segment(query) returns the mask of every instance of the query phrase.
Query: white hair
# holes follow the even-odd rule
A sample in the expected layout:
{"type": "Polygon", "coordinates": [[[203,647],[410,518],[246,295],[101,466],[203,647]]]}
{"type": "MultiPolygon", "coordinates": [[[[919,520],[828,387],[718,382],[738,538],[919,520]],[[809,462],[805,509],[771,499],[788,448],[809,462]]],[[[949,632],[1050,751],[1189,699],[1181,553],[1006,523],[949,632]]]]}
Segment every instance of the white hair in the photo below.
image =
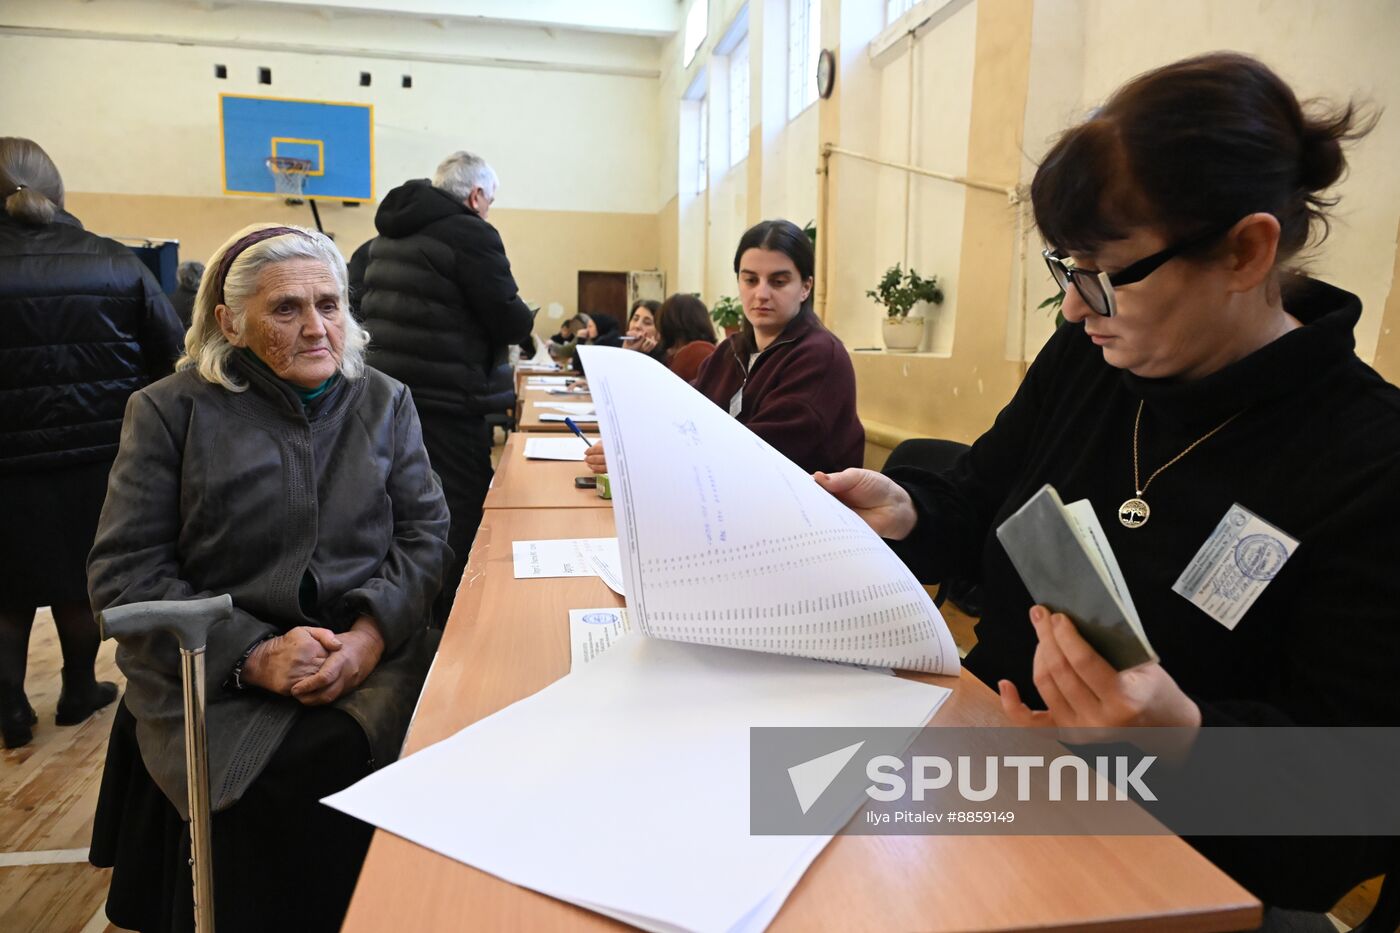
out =
{"type": "Polygon", "coordinates": [[[177,370],[195,368],[201,378],[238,393],[248,387],[236,381],[228,369],[228,361],[235,349],[224,334],[217,319],[216,308],[221,302],[229,308],[233,330],[241,334],[248,301],[257,293],[261,273],[267,265],[290,260],[307,259],[323,261],[337,282],[345,332],[339,371],[348,379],[362,378],[364,371],[364,352],[371,335],[353,318],[348,299],[348,276],[345,260],[333,242],[321,232],[299,227],[288,228],[298,232],[274,236],[255,243],[243,250],[234,260],[223,283],[216,281],[225,252],[243,238],[259,230],[285,225],[262,223],[248,226],[229,237],[210,257],[195,300],[191,325],[185,337],[185,352],[176,365],[177,370]]]}
{"type": "Polygon", "coordinates": [[[433,183],[435,187],[449,194],[459,201],[466,202],[476,188],[481,188],[488,198],[494,198],[498,183],[496,173],[484,159],[470,152],[459,151],[445,158],[435,172],[433,183]]]}

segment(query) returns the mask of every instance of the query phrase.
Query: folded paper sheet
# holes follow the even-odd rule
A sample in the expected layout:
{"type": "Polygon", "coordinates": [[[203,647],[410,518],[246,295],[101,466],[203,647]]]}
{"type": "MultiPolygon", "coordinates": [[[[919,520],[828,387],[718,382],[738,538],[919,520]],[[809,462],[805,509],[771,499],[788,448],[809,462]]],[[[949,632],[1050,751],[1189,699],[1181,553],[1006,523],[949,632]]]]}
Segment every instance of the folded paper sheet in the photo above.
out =
{"type": "Polygon", "coordinates": [[[633,633],[549,687],[325,800],[330,805],[418,844],[514,883],[585,906],[649,930],[764,930],[829,836],[750,835],[749,728],[756,726],[884,726],[909,728],[911,739],[950,693],[943,688],[805,659],[642,638],[633,633]],[[607,788],[608,805],[599,805],[597,794],[607,788]]]}
{"type": "Polygon", "coordinates": [[[635,629],[650,636],[883,667],[951,674],[959,672],[959,657],[944,620],[917,579],[861,519],[817,485],[810,476],[658,362],[641,353],[586,346],[582,352],[604,438],[630,617],[635,629]]]}

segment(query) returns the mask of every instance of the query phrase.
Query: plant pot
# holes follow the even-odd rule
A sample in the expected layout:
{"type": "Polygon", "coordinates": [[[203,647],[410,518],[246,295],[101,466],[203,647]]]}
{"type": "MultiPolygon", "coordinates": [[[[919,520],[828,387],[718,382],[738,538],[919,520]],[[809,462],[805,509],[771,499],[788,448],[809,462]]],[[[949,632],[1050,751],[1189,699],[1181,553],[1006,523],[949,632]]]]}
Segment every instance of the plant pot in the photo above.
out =
{"type": "Polygon", "coordinates": [[[724,335],[727,337],[732,336],[740,331],[740,327],[737,325],[725,325],[723,328],[724,335]]]}
{"type": "Polygon", "coordinates": [[[882,323],[882,334],[887,351],[896,352],[917,352],[922,346],[925,324],[924,318],[905,318],[887,317],[882,323]]]}

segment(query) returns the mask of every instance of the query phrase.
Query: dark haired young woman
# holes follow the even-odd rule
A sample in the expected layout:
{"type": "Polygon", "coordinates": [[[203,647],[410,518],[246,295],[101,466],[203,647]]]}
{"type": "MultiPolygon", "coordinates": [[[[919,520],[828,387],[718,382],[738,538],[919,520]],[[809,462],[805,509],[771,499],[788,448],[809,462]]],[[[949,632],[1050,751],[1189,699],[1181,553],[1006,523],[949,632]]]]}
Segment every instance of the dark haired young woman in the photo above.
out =
{"type": "MultiPolygon", "coordinates": [[[[1355,356],[1353,331],[1362,310],[1356,295],[1287,272],[1314,227],[1325,230],[1325,193],[1344,173],[1341,144],[1364,133],[1353,108],[1308,115],[1288,86],[1263,64],[1243,55],[1219,53],[1177,62],[1134,79],[1054,145],[1036,173],[1031,192],[1051,271],[1065,290],[1063,327],[1051,338],[994,424],[948,473],[849,471],[817,480],[866,519],[926,582],[952,577],[982,580],[986,606],[966,665],[1000,690],[1003,708],[1015,724],[1069,727],[1244,725],[1400,725],[1400,694],[1393,685],[1400,646],[1399,526],[1387,517],[1400,513],[1400,393],[1355,356]],[[1099,517],[1160,661],[1117,672],[1080,637],[1068,618],[1035,605],[993,531],[1047,482],[1068,502],[1087,497],[1099,517]],[[1173,587],[1237,504],[1278,531],[1265,585],[1253,606],[1198,605],[1173,587]]],[[[1193,843],[1272,906],[1325,911],[1356,882],[1386,870],[1388,839],[1195,839],[1193,843]]]]}
{"type": "MultiPolygon", "coordinates": [[[[856,413],[856,383],[850,358],[838,339],[820,323],[811,307],[815,255],[810,241],[800,228],[786,220],[763,221],[748,230],[741,239],[733,262],[746,319],[739,333],[727,338],[701,366],[694,383],[697,389],[802,468],[810,472],[843,470],[863,463],[865,433],[856,413]]],[[[594,473],[607,471],[601,442],[590,449],[586,461],[594,473]]]]}
{"type": "Polygon", "coordinates": [[[675,374],[689,382],[693,382],[705,360],[709,358],[716,348],[716,337],[713,323],[703,302],[694,295],[678,293],[670,296],[662,306],[656,317],[657,329],[664,360],[675,374]]]}

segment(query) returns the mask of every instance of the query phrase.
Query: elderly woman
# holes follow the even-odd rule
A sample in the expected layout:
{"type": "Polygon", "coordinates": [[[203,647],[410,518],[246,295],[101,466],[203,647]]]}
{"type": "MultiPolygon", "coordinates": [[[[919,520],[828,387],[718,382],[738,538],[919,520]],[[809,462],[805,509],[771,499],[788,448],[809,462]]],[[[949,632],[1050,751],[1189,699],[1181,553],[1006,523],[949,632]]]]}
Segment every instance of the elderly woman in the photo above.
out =
{"type": "MultiPolygon", "coordinates": [[[[425,626],[449,556],[446,503],[425,451],[409,390],[362,363],[368,336],[349,315],[345,262],[326,236],[299,228],[259,225],[242,230],[211,256],[177,372],[131,397],[89,567],[90,595],[95,610],[137,601],[232,595],[234,619],[210,633],[207,654],[208,725],[217,923],[224,930],[337,930],[368,842],[369,829],[316,803],[396,757],[432,650],[425,626]]],[[[124,640],[117,655],[129,684],[113,730],[94,829],[91,862],[114,867],[107,916],[122,927],[146,931],[188,928],[192,912],[182,811],[185,799],[177,648],[172,639],[124,640]]]]}
{"type": "MultiPolygon", "coordinates": [[[[1400,725],[1394,666],[1400,655],[1400,580],[1394,565],[1400,534],[1388,517],[1400,511],[1400,393],[1355,356],[1353,331],[1362,309],[1355,294],[1288,273],[1314,228],[1325,229],[1326,192],[1345,172],[1342,142],[1360,135],[1353,108],[1309,114],[1284,82],[1254,58],[1221,53],[1179,62],[1138,77],[1056,142],[1033,178],[1032,195],[1050,269],[1065,290],[1062,326],[1038,355],[1019,391],[987,431],[948,472],[849,470],[817,480],[864,517],[927,583],[955,577],[981,580],[986,604],[967,667],[997,688],[1011,721],[1027,726],[1400,725]],[[1088,499],[1095,508],[1159,660],[1118,672],[1081,637],[1068,617],[1035,605],[993,532],[1047,482],[1067,501],[1088,499]],[[1176,583],[1237,504],[1298,546],[1270,570],[1252,607],[1193,600],[1176,583]]],[[[1357,882],[1385,870],[1385,844],[1377,840],[1200,840],[1195,843],[1270,905],[1324,911],[1357,882]]]]}

